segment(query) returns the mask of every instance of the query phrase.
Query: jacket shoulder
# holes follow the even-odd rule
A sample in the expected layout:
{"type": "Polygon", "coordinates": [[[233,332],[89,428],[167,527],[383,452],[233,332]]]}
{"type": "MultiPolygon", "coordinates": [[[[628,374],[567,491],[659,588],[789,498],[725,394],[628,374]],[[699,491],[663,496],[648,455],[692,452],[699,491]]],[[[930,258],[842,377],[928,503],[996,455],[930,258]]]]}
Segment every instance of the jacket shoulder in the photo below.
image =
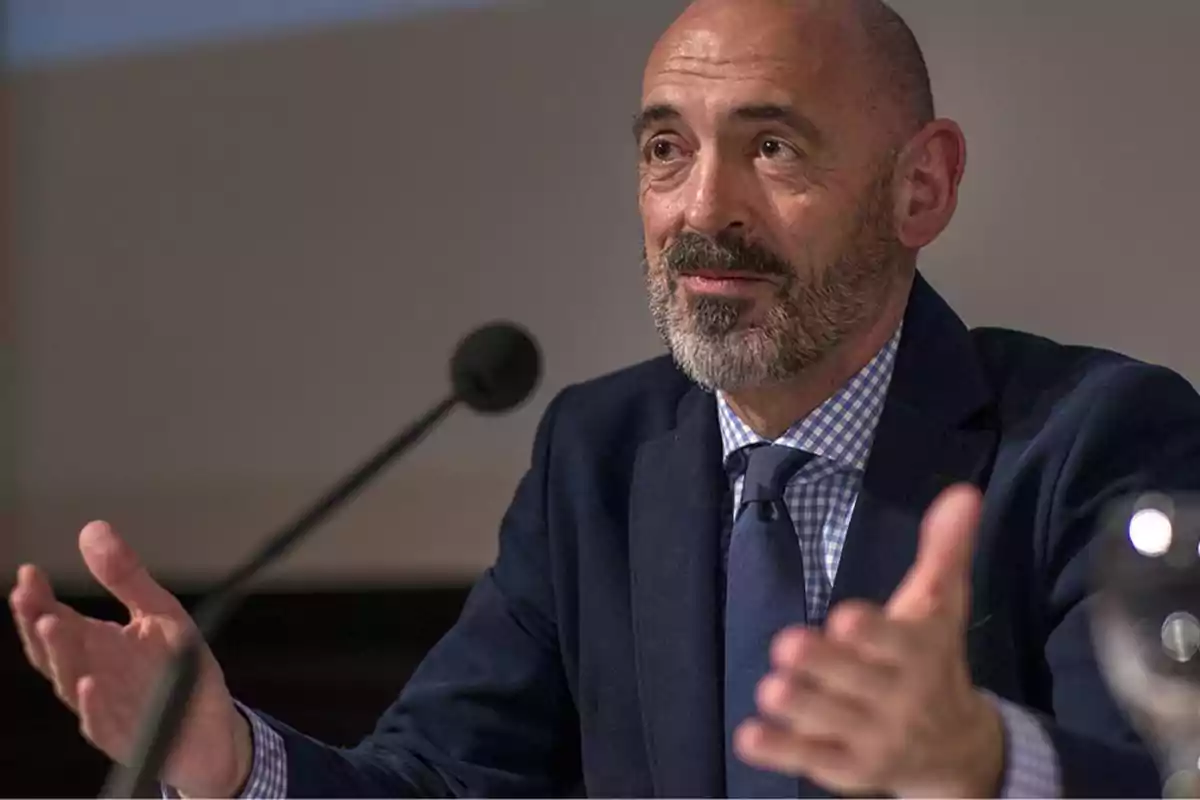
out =
{"type": "Polygon", "coordinates": [[[1009,419],[1076,406],[1081,413],[1114,403],[1125,406],[1140,399],[1146,403],[1145,411],[1150,412],[1164,403],[1189,407],[1200,417],[1200,397],[1187,379],[1174,370],[1105,348],[1063,343],[1040,335],[1000,328],[973,328],[971,336],[990,382],[1001,416],[1009,419]]]}

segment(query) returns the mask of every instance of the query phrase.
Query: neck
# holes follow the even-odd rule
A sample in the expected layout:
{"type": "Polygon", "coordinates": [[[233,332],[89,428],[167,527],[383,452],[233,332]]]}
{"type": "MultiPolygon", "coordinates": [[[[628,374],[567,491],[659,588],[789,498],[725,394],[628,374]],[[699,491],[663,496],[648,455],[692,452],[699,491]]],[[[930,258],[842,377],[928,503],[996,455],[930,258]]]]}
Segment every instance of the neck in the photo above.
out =
{"type": "Polygon", "coordinates": [[[777,438],[827,400],[873,359],[893,335],[903,318],[912,284],[911,277],[889,291],[878,313],[871,322],[850,336],[821,360],[791,379],[780,383],[753,387],[725,393],[725,397],[740,419],[758,435],[768,439],[777,438]]]}

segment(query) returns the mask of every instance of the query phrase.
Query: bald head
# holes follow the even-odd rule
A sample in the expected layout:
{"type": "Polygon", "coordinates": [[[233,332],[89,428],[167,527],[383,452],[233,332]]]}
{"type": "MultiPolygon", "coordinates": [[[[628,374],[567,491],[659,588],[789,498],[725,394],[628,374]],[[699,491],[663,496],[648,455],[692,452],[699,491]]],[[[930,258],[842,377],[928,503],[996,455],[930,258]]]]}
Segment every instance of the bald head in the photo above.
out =
{"type": "Polygon", "coordinates": [[[752,46],[762,54],[773,53],[778,59],[793,57],[821,67],[824,79],[832,79],[835,66],[846,73],[837,80],[839,90],[854,78],[858,95],[869,102],[861,109],[880,112],[897,135],[908,137],[935,118],[935,109],[926,62],[914,34],[904,20],[884,0],[694,0],[660,39],[648,64],[649,71],[678,48],[681,40],[706,40],[711,45],[723,37],[728,41],[758,39],[752,46]]]}
{"type": "Polygon", "coordinates": [[[855,9],[867,43],[866,56],[882,92],[889,96],[898,113],[902,115],[901,124],[906,132],[913,133],[934,119],[935,109],[926,61],[913,32],[902,18],[883,0],[857,0],[851,4],[855,9]]]}

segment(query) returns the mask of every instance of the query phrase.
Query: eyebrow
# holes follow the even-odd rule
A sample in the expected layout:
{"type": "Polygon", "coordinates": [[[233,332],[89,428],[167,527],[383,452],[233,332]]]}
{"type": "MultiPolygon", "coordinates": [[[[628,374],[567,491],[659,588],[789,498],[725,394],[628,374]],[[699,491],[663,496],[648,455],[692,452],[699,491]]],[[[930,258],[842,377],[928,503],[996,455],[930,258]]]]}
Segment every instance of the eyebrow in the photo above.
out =
{"type": "MultiPolygon", "coordinates": [[[[815,146],[820,148],[824,139],[818,126],[810,119],[791,106],[769,103],[738,106],[732,113],[733,118],[748,121],[775,121],[791,128],[815,146]]],[[[635,139],[640,140],[646,129],[659,122],[680,120],[683,116],[674,106],[667,104],[654,104],[643,109],[634,117],[633,130],[635,139]]]]}
{"type": "Polygon", "coordinates": [[[646,107],[636,114],[633,123],[633,132],[635,139],[640,140],[646,129],[658,122],[681,119],[682,116],[676,108],[668,104],[655,104],[646,107]]]}
{"type": "Polygon", "coordinates": [[[747,121],[774,121],[779,122],[797,132],[815,146],[820,146],[824,138],[818,126],[809,118],[791,106],[767,103],[742,106],[734,110],[733,116],[747,121]]]}

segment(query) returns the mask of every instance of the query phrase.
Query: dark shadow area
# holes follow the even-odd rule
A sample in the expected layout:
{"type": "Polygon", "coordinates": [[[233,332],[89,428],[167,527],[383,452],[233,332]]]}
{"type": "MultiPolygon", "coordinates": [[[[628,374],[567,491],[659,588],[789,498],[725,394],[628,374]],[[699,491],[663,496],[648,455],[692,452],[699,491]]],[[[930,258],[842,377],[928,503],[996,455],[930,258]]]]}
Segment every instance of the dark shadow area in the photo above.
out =
{"type": "MultiPolygon", "coordinates": [[[[455,621],[469,589],[465,586],[430,589],[352,589],[264,593],[250,598],[214,647],[235,697],[250,705],[266,710],[311,735],[334,744],[353,744],[371,730],[378,715],[392,702],[425,653],[455,621]]],[[[111,763],[87,743],[78,731],[74,716],[58,702],[50,685],[28,666],[6,607],[0,627],[0,764],[0,795],[8,797],[96,797],[111,763]]],[[[62,599],[88,615],[123,621],[121,606],[106,598],[67,595],[62,599]]],[[[186,604],[195,601],[195,595],[181,594],[186,604]]]]}

